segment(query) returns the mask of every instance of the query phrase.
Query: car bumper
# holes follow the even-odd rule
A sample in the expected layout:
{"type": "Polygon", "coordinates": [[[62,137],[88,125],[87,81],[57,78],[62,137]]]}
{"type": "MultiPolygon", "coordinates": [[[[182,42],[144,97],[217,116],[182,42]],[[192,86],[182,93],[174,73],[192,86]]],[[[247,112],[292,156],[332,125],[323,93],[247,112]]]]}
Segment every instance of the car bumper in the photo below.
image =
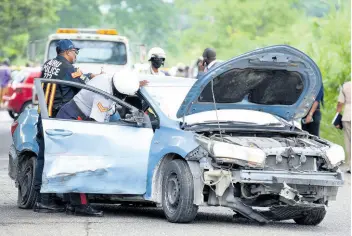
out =
{"type": "Polygon", "coordinates": [[[233,171],[232,175],[235,182],[246,183],[274,184],[282,183],[291,184],[303,185],[320,186],[325,186],[338,187],[344,185],[344,178],[342,172],[300,172],[278,171],[273,171],[251,170],[241,170],[239,171],[233,171]]]}
{"type": "Polygon", "coordinates": [[[7,110],[12,111],[16,113],[18,113],[20,112],[23,105],[25,101],[27,101],[29,100],[25,98],[18,95],[18,94],[15,93],[11,96],[3,96],[4,104],[4,106],[7,110]]]}

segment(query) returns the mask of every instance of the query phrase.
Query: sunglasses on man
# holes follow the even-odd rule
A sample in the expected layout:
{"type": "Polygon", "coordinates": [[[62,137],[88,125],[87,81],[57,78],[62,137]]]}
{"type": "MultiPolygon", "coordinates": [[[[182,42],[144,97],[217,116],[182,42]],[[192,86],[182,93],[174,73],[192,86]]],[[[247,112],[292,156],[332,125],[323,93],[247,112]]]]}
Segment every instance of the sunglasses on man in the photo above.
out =
{"type": "Polygon", "coordinates": [[[69,50],[72,51],[77,55],[79,54],[79,51],[77,50],[69,50]]]}

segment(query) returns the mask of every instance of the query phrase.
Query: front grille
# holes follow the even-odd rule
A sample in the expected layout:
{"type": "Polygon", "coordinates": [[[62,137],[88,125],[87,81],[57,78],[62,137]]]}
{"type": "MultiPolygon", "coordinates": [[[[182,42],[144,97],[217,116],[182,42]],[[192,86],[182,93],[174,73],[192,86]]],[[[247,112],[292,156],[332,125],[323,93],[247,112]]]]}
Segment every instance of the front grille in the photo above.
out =
{"type": "Polygon", "coordinates": [[[272,155],[268,156],[267,156],[264,169],[267,170],[285,170],[296,171],[294,170],[303,171],[316,171],[317,169],[316,158],[312,156],[306,156],[306,162],[302,163],[299,156],[294,157],[296,158],[291,158],[281,157],[282,161],[278,162],[276,156],[272,155]]]}

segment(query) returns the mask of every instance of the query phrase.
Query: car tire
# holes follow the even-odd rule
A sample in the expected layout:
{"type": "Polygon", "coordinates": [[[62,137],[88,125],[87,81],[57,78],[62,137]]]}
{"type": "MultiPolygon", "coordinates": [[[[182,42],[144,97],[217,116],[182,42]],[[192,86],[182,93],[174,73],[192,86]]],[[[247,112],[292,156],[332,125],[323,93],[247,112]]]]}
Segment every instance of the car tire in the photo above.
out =
{"type": "Polygon", "coordinates": [[[17,204],[19,208],[24,209],[32,209],[36,200],[37,194],[34,189],[34,181],[35,173],[36,159],[35,157],[31,157],[26,160],[22,161],[19,166],[17,178],[18,186],[18,191],[17,204]]]}
{"type": "Polygon", "coordinates": [[[13,119],[16,119],[16,114],[12,111],[8,111],[9,116],[13,119]]]}
{"type": "Polygon", "coordinates": [[[326,212],[325,208],[324,210],[314,211],[309,212],[308,214],[302,217],[294,219],[295,222],[300,225],[317,225],[321,223],[325,217],[326,213],[326,212]]]}
{"type": "Polygon", "coordinates": [[[24,110],[29,109],[31,108],[28,108],[33,106],[31,101],[28,101],[24,103],[21,108],[20,113],[21,114],[24,110]]]}
{"type": "Polygon", "coordinates": [[[188,223],[194,220],[197,214],[198,206],[193,204],[194,194],[193,177],[191,172],[186,162],[180,159],[176,159],[168,163],[165,167],[162,184],[162,207],[165,215],[168,221],[174,223],[188,223]]]}

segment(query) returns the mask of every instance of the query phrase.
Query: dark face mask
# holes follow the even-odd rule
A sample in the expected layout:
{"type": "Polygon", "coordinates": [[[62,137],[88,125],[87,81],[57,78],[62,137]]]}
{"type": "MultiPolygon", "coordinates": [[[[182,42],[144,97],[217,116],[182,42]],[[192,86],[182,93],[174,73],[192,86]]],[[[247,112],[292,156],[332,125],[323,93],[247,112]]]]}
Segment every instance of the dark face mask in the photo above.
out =
{"type": "Polygon", "coordinates": [[[161,67],[161,65],[165,64],[164,63],[164,60],[163,59],[159,59],[158,57],[158,59],[152,58],[151,63],[152,61],[152,66],[157,69],[161,67]]]}

